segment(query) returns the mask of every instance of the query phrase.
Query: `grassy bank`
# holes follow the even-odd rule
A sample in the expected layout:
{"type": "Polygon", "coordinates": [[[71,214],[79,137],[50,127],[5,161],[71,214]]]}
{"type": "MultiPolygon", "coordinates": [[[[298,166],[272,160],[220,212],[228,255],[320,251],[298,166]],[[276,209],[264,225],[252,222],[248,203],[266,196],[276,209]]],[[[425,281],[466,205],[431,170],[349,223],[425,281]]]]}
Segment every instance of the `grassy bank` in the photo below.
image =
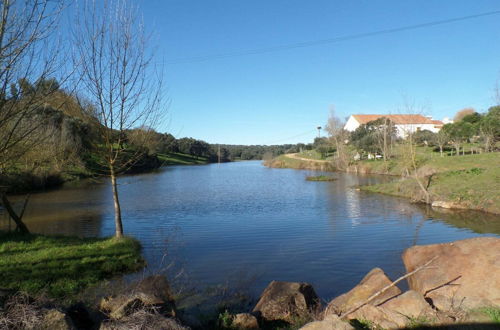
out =
{"type": "Polygon", "coordinates": [[[263,165],[274,168],[282,168],[301,169],[305,169],[325,171],[333,171],[334,169],[333,164],[329,162],[320,161],[310,158],[312,160],[307,160],[288,157],[287,155],[281,155],[273,159],[265,161],[263,165]]]}
{"type": "Polygon", "coordinates": [[[137,241],[131,238],[124,238],[119,240],[114,238],[82,238],[55,236],[26,235],[0,233],[0,287],[24,291],[30,294],[47,293],[50,297],[67,298],[86,288],[94,285],[105,279],[121,274],[136,271],[142,268],[145,263],[140,254],[141,247],[137,241]]]}
{"type": "MultiPolygon", "coordinates": [[[[444,201],[452,204],[457,208],[471,209],[500,214],[500,153],[486,153],[473,155],[427,158],[422,161],[418,170],[419,178],[425,185],[432,201],[444,201]]],[[[425,194],[414,178],[403,178],[393,182],[362,187],[363,190],[410,198],[416,201],[424,200],[425,194]]],[[[360,164],[363,168],[363,173],[383,173],[384,167],[383,161],[365,161],[360,164]]],[[[402,171],[399,164],[393,166],[386,164],[387,174],[400,175],[402,171]]],[[[392,160],[387,163],[396,162],[392,160]]]]}
{"type": "MultiPolygon", "coordinates": [[[[500,214],[500,152],[441,157],[439,153],[427,147],[418,147],[417,152],[418,178],[426,187],[430,197],[430,202],[439,201],[450,203],[456,208],[471,209],[500,214]]],[[[365,160],[357,161],[346,169],[347,172],[366,174],[377,174],[390,175],[401,178],[389,183],[361,187],[362,190],[409,198],[415,201],[425,201],[425,193],[413,177],[407,177],[407,172],[401,159],[399,150],[396,150],[394,157],[386,161],[380,160],[365,160]]],[[[307,169],[328,171],[335,170],[333,164],[322,161],[318,159],[314,160],[315,154],[310,152],[298,154],[293,157],[282,155],[272,160],[265,162],[266,166],[278,168],[307,169]]]]}
{"type": "Polygon", "coordinates": [[[208,164],[209,162],[208,158],[204,157],[199,157],[187,154],[180,153],[174,152],[169,153],[161,154],[157,155],[159,159],[163,165],[195,165],[208,164]]]}

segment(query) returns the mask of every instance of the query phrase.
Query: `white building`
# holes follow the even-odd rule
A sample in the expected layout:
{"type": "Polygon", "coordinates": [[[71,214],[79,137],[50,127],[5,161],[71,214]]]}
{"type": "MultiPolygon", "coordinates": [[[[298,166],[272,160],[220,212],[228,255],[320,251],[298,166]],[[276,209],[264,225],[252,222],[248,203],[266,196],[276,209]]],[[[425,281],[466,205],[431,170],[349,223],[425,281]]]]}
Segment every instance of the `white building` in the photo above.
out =
{"type": "Polygon", "coordinates": [[[356,115],[351,115],[345,125],[344,129],[351,132],[355,130],[360,126],[369,122],[385,117],[395,124],[398,137],[404,137],[409,133],[424,130],[428,130],[435,133],[439,131],[443,126],[443,122],[438,120],[434,120],[430,117],[414,114],[377,115],[373,114],[367,115],[360,114],[356,115]]]}

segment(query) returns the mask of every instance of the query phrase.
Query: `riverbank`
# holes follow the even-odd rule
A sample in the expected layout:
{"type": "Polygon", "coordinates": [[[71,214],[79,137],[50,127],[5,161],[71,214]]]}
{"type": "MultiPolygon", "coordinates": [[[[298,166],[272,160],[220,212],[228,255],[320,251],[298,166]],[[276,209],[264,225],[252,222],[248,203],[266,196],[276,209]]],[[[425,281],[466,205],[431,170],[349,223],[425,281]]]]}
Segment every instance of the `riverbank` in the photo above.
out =
{"type": "Polygon", "coordinates": [[[104,280],[120,275],[136,271],[144,267],[145,263],[141,255],[141,247],[138,241],[132,238],[126,237],[122,239],[108,238],[83,238],[59,236],[48,236],[32,234],[0,233],[0,284],[0,288],[25,292],[31,295],[40,295],[45,294],[50,298],[68,299],[85,289],[95,285],[104,280]]]}
{"type": "Polygon", "coordinates": [[[500,324],[500,312],[499,287],[494,284],[499,281],[500,266],[494,263],[499,258],[500,238],[484,237],[439,244],[413,246],[405,250],[402,256],[406,274],[393,281],[381,268],[373,268],[353,288],[324,303],[311,284],[303,282],[271,281],[254,304],[227,304],[227,299],[212,307],[212,314],[195,315],[180,306],[166,277],[159,275],[150,276],[116,290],[110,295],[104,292],[91,300],[70,305],[61,304],[57,299],[42,299],[38,296],[30,296],[23,294],[3,294],[0,304],[0,326],[7,325],[13,329],[35,328],[50,329],[133,329],[296,329],[311,330],[334,329],[426,329],[435,327],[441,329],[496,329],[500,324]],[[409,289],[404,292],[397,286],[403,281],[407,281],[409,289]]]}
{"type": "MultiPolygon", "coordinates": [[[[76,182],[80,180],[99,177],[106,176],[106,169],[95,160],[92,155],[85,156],[85,164],[65,168],[58,170],[48,171],[31,171],[18,169],[0,174],[0,186],[7,187],[7,193],[12,194],[21,194],[42,191],[57,188],[66,183],[72,182],[76,182]]],[[[206,157],[196,156],[175,152],[152,155],[145,155],[141,157],[129,168],[122,174],[136,174],[152,172],[163,166],[180,165],[198,165],[209,164],[210,160],[206,157]]]]}
{"type": "MultiPolygon", "coordinates": [[[[500,152],[442,157],[428,153],[422,153],[418,161],[417,177],[425,187],[425,192],[415,178],[407,174],[401,161],[396,158],[387,161],[377,160],[363,160],[351,165],[343,171],[351,173],[399,176],[401,179],[387,183],[364,186],[360,187],[361,190],[408,198],[416,202],[422,202],[446,208],[478,210],[500,215],[500,152]]],[[[327,164],[322,160],[305,160],[296,156],[283,155],[263,164],[267,166],[281,168],[308,169],[326,171],[335,171],[333,164],[327,164]]]]}

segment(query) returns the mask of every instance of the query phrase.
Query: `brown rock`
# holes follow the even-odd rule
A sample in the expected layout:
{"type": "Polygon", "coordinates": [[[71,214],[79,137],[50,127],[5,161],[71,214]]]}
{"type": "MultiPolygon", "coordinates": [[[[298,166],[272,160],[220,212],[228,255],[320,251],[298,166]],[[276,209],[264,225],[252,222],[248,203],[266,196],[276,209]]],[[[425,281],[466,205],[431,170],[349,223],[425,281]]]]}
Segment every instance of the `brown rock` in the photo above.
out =
{"type": "Polygon", "coordinates": [[[49,309],[45,314],[40,328],[44,330],[73,330],[75,329],[74,325],[72,321],[66,314],[59,311],[55,309],[49,309]]]}
{"type": "Polygon", "coordinates": [[[439,257],[426,269],[422,270],[408,278],[410,288],[422,294],[431,300],[433,305],[441,311],[450,311],[460,309],[468,309],[485,306],[500,306],[500,238],[482,237],[458,241],[450,243],[411,247],[404,252],[402,256],[407,272],[411,272],[436,256],[439,257]]]}
{"type": "Polygon", "coordinates": [[[311,322],[302,327],[301,330],[354,330],[355,328],[348,323],[341,320],[337,315],[332,314],[327,316],[321,321],[317,321],[311,322]]]}
{"type": "Polygon", "coordinates": [[[312,286],[306,283],[290,282],[272,281],[264,291],[253,311],[260,314],[265,321],[280,321],[291,322],[298,317],[299,318],[308,317],[319,308],[319,300],[312,286]]]}
{"type": "Polygon", "coordinates": [[[113,297],[108,297],[101,300],[100,305],[100,309],[108,313],[111,319],[120,319],[133,313],[141,309],[153,310],[167,316],[175,317],[176,312],[174,299],[172,297],[168,283],[164,277],[158,275],[149,277],[141,281],[130,293],[113,297]]]}
{"type": "Polygon", "coordinates": [[[256,317],[248,313],[238,313],[240,314],[236,314],[231,324],[233,328],[240,329],[259,329],[259,325],[256,317]]]}
{"type": "Polygon", "coordinates": [[[408,318],[398,313],[382,307],[378,307],[371,305],[365,305],[353,313],[350,314],[346,317],[351,320],[355,319],[361,322],[368,322],[378,326],[379,327],[385,329],[397,329],[404,328],[408,322],[408,318]]]}
{"type": "Polygon", "coordinates": [[[412,290],[410,290],[386,302],[379,306],[384,308],[398,313],[408,318],[432,320],[436,319],[436,315],[434,311],[430,305],[425,300],[422,294],[412,290]]]}
{"type": "Polygon", "coordinates": [[[101,325],[99,329],[102,330],[128,330],[132,329],[151,330],[185,330],[190,328],[185,327],[180,324],[175,320],[171,318],[167,318],[159,314],[154,314],[148,313],[144,311],[139,311],[123,318],[119,320],[110,320],[104,321],[101,325]]]}
{"type": "MultiPolygon", "coordinates": [[[[337,297],[329,303],[325,311],[325,316],[333,313],[339,315],[364,302],[371,296],[385,287],[391,284],[392,282],[380,268],[374,268],[364,277],[358,285],[348,292],[337,297]]],[[[376,305],[384,302],[391,298],[400,294],[401,292],[395,285],[369,303],[375,305],[376,305]]]]}

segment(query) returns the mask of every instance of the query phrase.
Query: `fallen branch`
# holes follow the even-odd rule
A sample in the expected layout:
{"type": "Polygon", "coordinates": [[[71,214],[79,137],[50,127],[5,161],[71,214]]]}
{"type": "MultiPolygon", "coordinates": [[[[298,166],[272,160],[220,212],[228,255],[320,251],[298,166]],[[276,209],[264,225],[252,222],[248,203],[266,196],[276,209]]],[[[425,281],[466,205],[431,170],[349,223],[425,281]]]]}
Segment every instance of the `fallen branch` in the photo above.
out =
{"type": "Polygon", "coordinates": [[[339,318],[344,318],[348,315],[356,311],[377,297],[385,292],[389,289],[394,286],[401,281],[428,267],[432,262],[438,258],[438,256],[435,256],[424,264],[413,271],[403,276],[402,276],[393,282],[377,292],[372,295],[366,300],[362,303],[341,314],[339,318]]]}

